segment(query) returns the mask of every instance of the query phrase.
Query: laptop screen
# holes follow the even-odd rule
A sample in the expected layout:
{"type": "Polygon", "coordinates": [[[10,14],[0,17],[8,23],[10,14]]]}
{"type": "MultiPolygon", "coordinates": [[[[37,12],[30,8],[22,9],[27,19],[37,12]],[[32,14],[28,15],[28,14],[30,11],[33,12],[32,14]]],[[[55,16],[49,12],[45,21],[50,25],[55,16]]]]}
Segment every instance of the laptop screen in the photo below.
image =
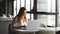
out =
{"type": "Polygon", "coordinates": [[[31,20],[28,24],[26,28],[27,29],[31,30],[35,30],[39,28],[40,21],[38,20],[31,20]]]}

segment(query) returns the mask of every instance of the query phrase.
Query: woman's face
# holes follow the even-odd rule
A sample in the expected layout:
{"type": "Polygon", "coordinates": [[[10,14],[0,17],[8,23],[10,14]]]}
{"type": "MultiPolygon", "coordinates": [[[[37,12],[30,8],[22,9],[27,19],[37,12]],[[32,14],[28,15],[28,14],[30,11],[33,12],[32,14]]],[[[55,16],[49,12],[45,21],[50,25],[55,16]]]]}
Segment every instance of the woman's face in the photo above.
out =
{"type": "Polygon", "coordinates": [[[26,10],[24,10],[24,16],[26,16],[26,10]]]}

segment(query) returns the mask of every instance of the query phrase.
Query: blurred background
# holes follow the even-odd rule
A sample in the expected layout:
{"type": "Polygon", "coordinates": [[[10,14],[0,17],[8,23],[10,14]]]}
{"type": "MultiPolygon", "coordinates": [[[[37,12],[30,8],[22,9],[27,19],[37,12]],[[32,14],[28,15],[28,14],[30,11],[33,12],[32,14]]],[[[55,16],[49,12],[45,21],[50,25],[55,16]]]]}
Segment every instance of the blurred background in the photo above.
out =
{"type": "MultiPolygon", "coordinates": [[[[20,7],[26,7],[27,11],[27,16],[26,17],[30,20],[40,20],[40,23],[42,23],[46,25],[47,26],[51,26],[56,27],[60,26],[60,0],[0,0],[0,30],[2,31],[5,30],[9,29],[8,28],[8,26],[16,15],[18,14],[20,7]],[[7,28],[5,29],[4,30],[5,27],[7,28]],[[1,30],[2,28],[3,28],[3,30],[1,30]]],[[[8,32],[9,31],[7,31],[7,32],[8,32]]],[[[5,31],[5,33],[6,33],[6,32],[5,31]]]]}

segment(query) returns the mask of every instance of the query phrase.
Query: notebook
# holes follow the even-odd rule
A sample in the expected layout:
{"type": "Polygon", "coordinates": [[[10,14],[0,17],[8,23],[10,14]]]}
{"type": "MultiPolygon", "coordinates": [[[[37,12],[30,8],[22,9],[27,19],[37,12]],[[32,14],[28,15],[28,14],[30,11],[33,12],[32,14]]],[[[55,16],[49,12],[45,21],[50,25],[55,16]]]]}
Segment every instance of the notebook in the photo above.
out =
{"type": "Polygon", "coordinates": [[[39,29],[39,27],[40,21],[38,20],[31,20],[28,24],[26,28],[28,30],[35,30],[39,29]]]}

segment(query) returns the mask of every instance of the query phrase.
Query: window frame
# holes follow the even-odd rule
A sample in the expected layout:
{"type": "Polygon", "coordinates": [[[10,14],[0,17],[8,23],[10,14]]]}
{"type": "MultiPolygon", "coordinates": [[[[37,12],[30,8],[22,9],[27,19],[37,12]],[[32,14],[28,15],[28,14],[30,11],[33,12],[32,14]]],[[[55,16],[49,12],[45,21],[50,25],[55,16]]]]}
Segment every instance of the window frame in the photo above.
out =
{"type": "MultiPolygon", "coordinates": [[[[44,15],[55,15],[55,27],[57,27],[57,21],[58,19],[57,20],[58,12],[57,12],[57,0],[56,0],[56,6],[55,6],[56,8],[55,8],[55,13],[52,13],[50,12],[48,13],[48,12],[37,12],[37,9],[35,9],[36,10],[36,12],[32,12],[36,14],[44,14],[44,15]]],[[[34,4],[35,8],[37,8],[37,1],[36,0],[34,0],[34,2],[35,4],[34,4]],[[36,5],[36,6],[35,5],[36,5]]],[[[37,18],[37,16],[35,16],[37,18]]]]}

